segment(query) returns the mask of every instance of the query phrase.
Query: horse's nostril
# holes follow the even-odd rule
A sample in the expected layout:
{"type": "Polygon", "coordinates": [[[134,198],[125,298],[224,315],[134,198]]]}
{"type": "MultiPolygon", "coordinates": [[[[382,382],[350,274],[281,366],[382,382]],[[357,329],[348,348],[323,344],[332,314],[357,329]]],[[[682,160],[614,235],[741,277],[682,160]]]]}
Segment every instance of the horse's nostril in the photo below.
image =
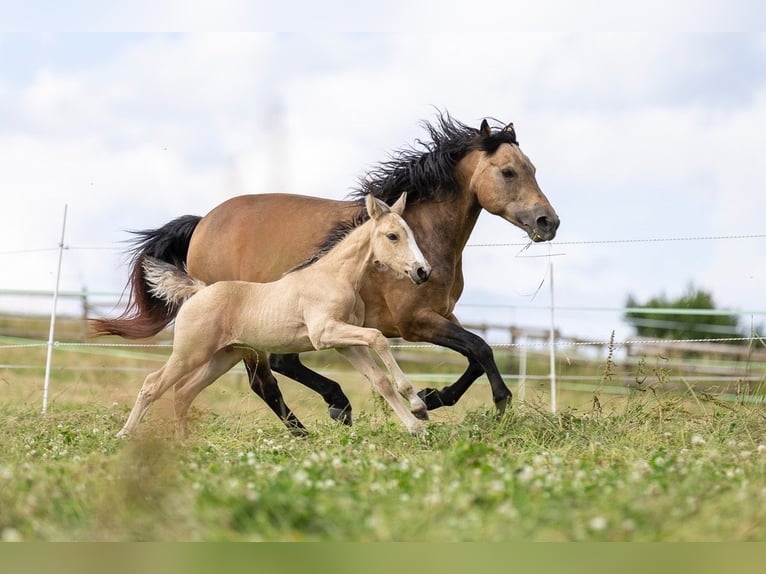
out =
{"type": "Polygon", "coordinates": [[[551,218],[551,217],[544,215],[537,218],[536,223],[539,230],[547,232],[557,229],[559,222],[558,218],[556,217],[551,218]]]}
{"type": "Polygon", "coordinates": [[[419,267],[416,272],[418,277],[421,281],[425,281],[429,278],[430,274],[429,270],[423,267],[419,267]]]}

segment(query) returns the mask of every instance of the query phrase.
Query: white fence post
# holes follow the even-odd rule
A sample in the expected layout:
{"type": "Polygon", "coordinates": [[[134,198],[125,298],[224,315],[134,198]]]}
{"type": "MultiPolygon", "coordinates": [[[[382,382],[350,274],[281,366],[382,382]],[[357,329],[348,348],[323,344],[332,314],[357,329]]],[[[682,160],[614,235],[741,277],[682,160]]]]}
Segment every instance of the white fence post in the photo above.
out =
{"type": "Polygon", "coordinates": [[[59,245],[59,254],[58,263],[51,315],[48,341],[43,394],[42,415],[46,415],[47,411],[52,353],[54,342],[55,322],[61,271],[67,215],[67,206],[65,203],[64,210],[61,237],[59,245]]]}
{"type": "Polygon", "coordinates": [[[524,405],[526,384],[527,360],[527,338],[524,334],[520,339],[520,344],[519,349],[520,353],[519,360],[519,369],[518,398],[520,407],[524,405]]]}
{"type": "Polygon", "coordinates": [[[553,263],[551,259],[549,262],[550,280],[550,320],[551,318],[549,341],[550,375],[551,409],[552,414],[556,414],[557,408],[556,370],[555,367],[555,313],[554,290],[553,263]]]}

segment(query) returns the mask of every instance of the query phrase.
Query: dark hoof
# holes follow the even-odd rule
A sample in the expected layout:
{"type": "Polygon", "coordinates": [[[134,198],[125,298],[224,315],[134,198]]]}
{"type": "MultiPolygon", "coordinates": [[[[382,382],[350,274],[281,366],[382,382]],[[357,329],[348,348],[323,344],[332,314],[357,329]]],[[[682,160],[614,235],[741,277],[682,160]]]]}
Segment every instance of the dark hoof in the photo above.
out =
{"type": "Polygon", "coordinates": [[[286,419],[283,419],[283,421],[290,433],[294,436],[299,437],[303,437],[308,436],[309,432],[297,418],[290,418],[286,419]]]}
{"type": "Polygon", "coordinates": [[[434,410],[443,406],[440,398],[439,391],[435,389],[431,388],[427,388],[419,391],[417,394],[424,402],[428,410],[434,410]]]}
{"type": "Polygon", "coordinates": [[[509,395],[508,397],[495,401],[496,413],[499,418],[506,412],[506,409],[510,407],[512,397],[509,395]]]}
{"type": "Polygon", "coordinates": [[[411,412],[417,419],[426,421],[429,420],[428,410],[412,410],[411,412]]]}
{"type": "Polygon", "coordinates": [[[350,407],[342,408],[330,406],[329,409],[329,413],[331,418],[347,426],[352,426],[352,412],[350,407]]]}

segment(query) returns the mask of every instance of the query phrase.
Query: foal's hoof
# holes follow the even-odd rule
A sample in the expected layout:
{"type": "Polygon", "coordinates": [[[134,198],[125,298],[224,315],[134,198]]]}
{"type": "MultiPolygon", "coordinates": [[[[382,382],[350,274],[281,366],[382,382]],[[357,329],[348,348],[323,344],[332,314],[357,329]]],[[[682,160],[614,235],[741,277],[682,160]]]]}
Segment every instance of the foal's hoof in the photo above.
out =
{"type": "Polygon", "coordinates": [[[433,410],[438,408],[444,406],[441,400],[438,389],[426,388],[421,390],[417,394],[424,402],[428,410],[433,410]]]}
{"type": "Polygon", "coordinates": [[[428,410],[425,408],[421,409],[415,409],[411,410],[412,413],[417,419],[426,421],[429,420],[428,410]]]}
{"type": "Polygon", "coordinates": [[[352,412],[350,406],[343,408],[331,406],[329,408],[329,413],[331,418],[347,426],[352,426],[352,412]]]}

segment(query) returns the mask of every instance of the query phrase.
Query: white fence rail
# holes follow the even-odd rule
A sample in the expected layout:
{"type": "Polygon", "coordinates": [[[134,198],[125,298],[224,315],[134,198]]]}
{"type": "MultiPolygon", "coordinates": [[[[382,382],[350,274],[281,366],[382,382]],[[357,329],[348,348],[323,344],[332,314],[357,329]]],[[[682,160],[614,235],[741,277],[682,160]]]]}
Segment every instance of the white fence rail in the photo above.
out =
{"type": "MultiPolygon", "coordinates": [[[[766,310],[747,311],[696,309],[668,309],[585,307],[556,307],[553,285],[553,260],[549,257],[548,285],[550,305],[524,306],[547,314],[549,327],[515,325],[497,322],[474,322],[465,326],[484,336],[502,333],[506,342],[492,342],[494,349],[510,349],[518,352],[518,374],[506,374],[506,378],[517,381],[522,395],[526,380],[549,379],[551,388],[551,411],[556,411],[557,381],[556,370],[557,360],[574,349],[579,353],[587,350],[593,357],[620,356],[621,360],[638,365],[645,356],[655,356],[670,361],[673,355],[685,357],[684,368],[688,373],[696,373],[696,382],[739,382],[748,384],[762,382],[766,371],[766,346],[758,333],[744,336],[724,331],[717,325],[709,325],[713,339],[651,340],[636,338],[621,340],[591,340],[563,334],[557,330],[557,312],[600,313],[650,312],[654,314],[707,316],[732,315],[753,319],[766,317],[766,310]],[[549,356],[549,374],[527,375],[527,353],[542,353],[549,356]],[[689,360],[691,354],[698,359],[689,360]]],[[[47,408],[48,384],[54,347],[64,346],[104,346],[87,339],[87,318],[113,313],[119,308],[120,294],[91,292],[84,288],[79,291],[58,291],[62,255],[65,245],[66,213],[65,209],[61,240],[57,248],[59,252],[55,289],[51,291],[37,291],[0,289],[0,320],[3,319],[3,302],[15,298],[52,300],[52,312],[47,324],[49,334],[47,340],[29,332],[29,337],[18,339],[19,330],[0,324],[0,368],[11,369],[40,368],[34,365],[23,365],[13,361],[11,355],[15,349],[43,346],[47,348],[43,415],[47,408]],[[69,332],[63,337],[56,337],[57,302],[59,298],[79,301],[80,333],[69,332]]],[[[622,243],[647,243],[749,239],[764,239],[766,234],[712,237],[693,237],[575,242],[556,242],[559,245],[622,243]]],[[[495,310],[522,308],[518,306],[473,304],[467,302],[458,304],[458,316],[461,309],[480,308],[495,310]]],[[[525,243],[469,244],[469,247],[519,247],[525,243]]],[[[394,345],[398,352],[430,346],[399,342],[394,345]]],[[[45,321],[41,314],[25,318],[26,326],[36,320],[45,321]]],[[[565,388],[578,380],[578,376],[562,379],[565,388]]],[[[109,346],[131,348],[137,345],[109,343],[109,346]]],[[[707,330],[702,319],[699,331],[707,330]]],[[[167,342],[150,346],[168,346],[167,342]]]]}

